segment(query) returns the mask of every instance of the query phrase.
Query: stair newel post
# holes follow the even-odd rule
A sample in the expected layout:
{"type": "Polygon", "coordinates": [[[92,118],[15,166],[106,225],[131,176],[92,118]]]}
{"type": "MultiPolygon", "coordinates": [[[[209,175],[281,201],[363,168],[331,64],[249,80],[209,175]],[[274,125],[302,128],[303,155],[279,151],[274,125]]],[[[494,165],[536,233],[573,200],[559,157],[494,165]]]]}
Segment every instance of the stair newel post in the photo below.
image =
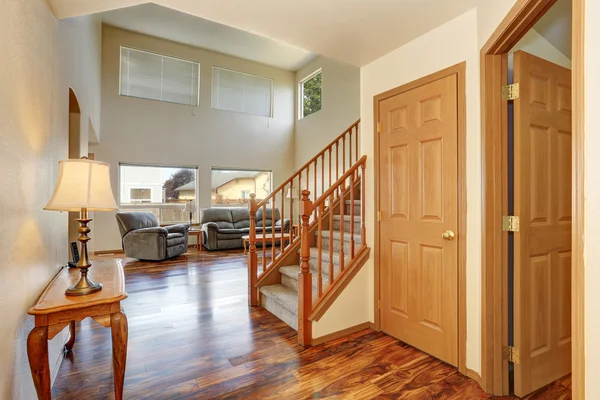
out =
{"type": "Polygon", "coordinates": [[[298,275],[298,343],[303,346],[311,345],[312,335],[312,324],[308,318],[312,310],[312,276],[309,263],[310,257],[309,221],[313,210],[313,205],[311,200],[309,199],[310,191],[302,190],[302,207],[301,212],[302,216],[301,239],[301,270],[298,275]]]}
{"type": "Polygon", "coordinates": [[[258,306],[258,290],[255,286],[257,279],[257,265],[256,242],[256,217],[257,207],[256,196],[254,193],[250,195],[249,207],[250,217],[249,245],[248,262],[248,300],[249,306],[258,306]]]}
{"type": "Polygon", "coordinates": [[[361,238],[362,242],[361,245],[366,245],[366,232],[365,219],[366,201],[365,203],[366,197],[366,183],[365,168],[366,166],[364,161],[361,165],[361,177],[360,175],[361,183],[361,193],[360,197],[361,201],[361,238]]]}

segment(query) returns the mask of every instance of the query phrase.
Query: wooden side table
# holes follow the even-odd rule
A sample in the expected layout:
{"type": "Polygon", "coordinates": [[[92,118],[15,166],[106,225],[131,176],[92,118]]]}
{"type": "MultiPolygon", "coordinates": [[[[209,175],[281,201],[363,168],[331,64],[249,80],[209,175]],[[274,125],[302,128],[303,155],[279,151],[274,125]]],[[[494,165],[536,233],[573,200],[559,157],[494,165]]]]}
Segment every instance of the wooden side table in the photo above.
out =
{"type": "Polygon", "coordinates": [[[191,236],[196,236],[196,246],[199,252],[200,251],[201,253],[202,249],[202,230],[198,229],[189,229],[188,231],[188,235],[191,236]]]}
{"type": "Polygon", "coordinates": [[[67,326],[70,326],[71,337],[66,346],[67,350],[72,350],[75,342],[75,322],[90,317],[103,326],[111,328],[112,338],[113,368],[115,400],[122,400],[127,349],[128,331],[127,319],[119,303],[126,298],[123,268],[120,260],[100,260],[94,262],[88,273],[92,280],[102,283],[103,289],[99,292],[83,296],[68,296],[64,294],[65,289],[77,282],[80,276],[79,269],[63,268],[46,288],[35,305],[29,309],[28,313],[35,316],[35,326],[28,336],[27,347],[31,372],[39,399],[51,399],[50,372],[48,357],[48,342],[67,326]]]}

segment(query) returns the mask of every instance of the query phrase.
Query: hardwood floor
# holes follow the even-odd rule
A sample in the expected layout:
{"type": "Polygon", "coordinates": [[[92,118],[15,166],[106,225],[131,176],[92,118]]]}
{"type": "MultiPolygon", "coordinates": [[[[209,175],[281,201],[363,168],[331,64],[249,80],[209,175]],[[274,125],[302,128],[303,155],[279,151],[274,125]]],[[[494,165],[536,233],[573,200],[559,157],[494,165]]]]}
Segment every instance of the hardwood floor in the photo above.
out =
{"type": "MultiPolygon", "coordinates": [[[[302,348],[296,344],[296,332],[261,307],[247,307],[247,275],[246,260],[241,251],[217,252],[198,252],[192,248],[186,255],[170,261],[155,263],[124,259],[128,298],[123,305],[129,320],[129,343],[124,395],[126,399],[293,399],[320,398],[361,399],[489,399],[476,382],[457,373],[454,368],[384,334],[367,329],[337,340],[314,347],[302,348]]],[[[77,325],[77,339],[74,349],[63,362],[53,388],[53,399],[113,399],[110,331],[88,319],[77,325]]],[[[570,399],[570,378],[566,378],[532,395],[527,399],[570,399]]]]}

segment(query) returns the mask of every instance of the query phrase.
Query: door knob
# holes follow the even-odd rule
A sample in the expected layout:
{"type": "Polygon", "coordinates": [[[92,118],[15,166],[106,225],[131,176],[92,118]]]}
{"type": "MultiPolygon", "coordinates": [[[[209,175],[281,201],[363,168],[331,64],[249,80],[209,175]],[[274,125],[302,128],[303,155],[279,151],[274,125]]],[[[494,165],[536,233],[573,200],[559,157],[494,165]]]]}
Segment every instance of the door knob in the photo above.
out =
{"type": "Polygon", "coordinates": [[[448,230],[442,234],[442,238],[445,240],[451,241],[454,240],[455,236],[455,234],[452,230],[448,230]]]}

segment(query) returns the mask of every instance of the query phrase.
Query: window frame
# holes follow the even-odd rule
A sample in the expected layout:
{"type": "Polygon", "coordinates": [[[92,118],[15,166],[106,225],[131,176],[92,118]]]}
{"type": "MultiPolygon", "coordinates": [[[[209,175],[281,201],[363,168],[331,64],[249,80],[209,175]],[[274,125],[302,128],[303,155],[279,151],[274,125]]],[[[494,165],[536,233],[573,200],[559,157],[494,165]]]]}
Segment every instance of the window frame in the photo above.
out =
{"type": "Polygon", "coordinates": [[[274,92],[275,88],[274,83],[274,79],[267,77],[253,74],[219,66],[213,64],[211,71],[211,109],[223,112],[231,112],[254,116],[258,117],[269,118],[274,118],[274,92]],[[268,80],[270,81],[270,97],[269,112],[269,116],[259,115],[243,111],[225,110],[227,109],[217,108],[214,103],[216,86],[214,83],[215,70],[222,70],[256,78],[268,80]]]}
{"type": "Polygon", "coordinates": [[[120,45],[119,48],[119,96],[127,98],[133,98],[172,104],[194,107],[200,107],[201,74],[201,66],[200,62],[172,56],[142,49],[124,45],[120,45]],[[122,58],[122,53],[123,49],[131,50],[145,53],[161,57],[194,64],[197,66],[197,89],[196,104],[186,104],[162,99],[163,95],[162,90],[162,69],[161,72],[161,99],[155,99],[144,97],[130,95],[122,93],[122,69],[123,65],[122,58]]]}
{"type": "MultiPolygon", "coordinates": [[[[320,74],[322,75],[322,68],[318,68],[318,69],[311,73],[298,82],[299,87],[298,92],[299,93],[298,100],[298,121],[304,118],[317,113],[322,110],[323,89],[321,85],[321,109],[311,114],[304,115],[304,84],[308,81],[314,78],[320,74]]],[[[323,83],[323,76],[321,79],[323,83]]]]}

